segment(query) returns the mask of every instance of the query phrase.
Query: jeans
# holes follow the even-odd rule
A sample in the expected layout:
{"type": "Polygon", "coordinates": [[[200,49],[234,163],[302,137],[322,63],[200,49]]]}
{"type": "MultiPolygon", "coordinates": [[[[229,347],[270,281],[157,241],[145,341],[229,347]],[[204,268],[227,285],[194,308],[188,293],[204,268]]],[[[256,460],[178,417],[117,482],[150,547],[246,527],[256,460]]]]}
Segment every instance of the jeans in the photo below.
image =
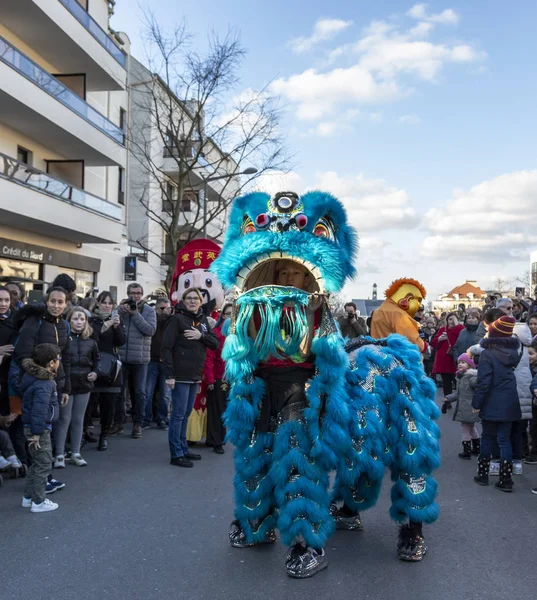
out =
{"type": "MultiPolygon", "coordinates": [[[[146,383],[148,364],[139,364],[123,363],[124,395],[129,387],[133,413],[132,414],[134,424],[142,425],[145,406],[146,404],[146,383]]],[[[123,414],[114,416],[116,423],[122,423],[124,420],[124,402],[123,405],[123,414]]]]}
{"type": "Polygon", "coordinates": [[[40,436],[39,442],[40,446],[39,450],[34,444],[29,449],[29,453],[32,462],[26,478],[26,483],[23,495],[27,498],[32,498],[33,503],[40,504],[45,500],[45,494],[47,479],[52,471],[52,463],[53,459],[52,452],[51,432],[47,428],[40,436]]]}
{"type": "Polygon", "coordinates": [[[148,366],[146,384],[146,401],[143,419],[144,425],[148,425],[152,422],[153,404],[153,397],[155,390],[158,384],[158,399],[157,420],[158,424],[166,424],[168,420],[168,410],[171,394],[171,389],[166,383],[166,377],[162,363],[155,361],[151,361],[148,366]]]}
{"type": "Polygon", "coordinates": [[[168,432],[169,445],[171,458],[179,458],[184,456],[188,451],[188,447],[186,435],[188,419],[191,413],[196,396],[199,384],[197,383],[182,383],[176,382],[172,394],[172,406],[171,415],[168,432]]]}
{"type": "Polygon", "coordinates": [[[511,431],[513,424],[512,422],[497,422],[482,420],[482,426],[481,449],[481,455],[488,458],[494,455],[498,445],[500,449],[500,457],[502,460],[513,461],[513,451],[511,443],[511,431]]]}

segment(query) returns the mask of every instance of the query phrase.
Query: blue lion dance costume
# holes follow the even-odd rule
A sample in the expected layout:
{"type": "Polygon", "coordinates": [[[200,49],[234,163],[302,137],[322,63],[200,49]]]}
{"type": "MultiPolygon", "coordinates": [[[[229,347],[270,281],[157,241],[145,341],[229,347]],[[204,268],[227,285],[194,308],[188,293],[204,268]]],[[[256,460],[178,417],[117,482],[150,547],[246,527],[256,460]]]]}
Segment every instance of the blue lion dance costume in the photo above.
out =
{"type": "Polygon", "coordinates": [[[393,482],[390,516],[401,525],[398,543],[399,558],[419,561],[426,552],[421,525],[437,519],[437,485],[430,473],[439,466],[439,431],[434,421],[438,415],[433,382],[424,375],[420,351],[402,336],[394,335],[384,339],[359,338],[346,346],[325,300],[328,295],[341,290],[347,278],[354,276],[358,240],[339,201],[329,194],[316,191],[300,196],[286,191],[273,196],[257,191],[234,200],[224,247],[212,267],[225,289],[236,288],[232,320],[223,353],[230,390],[225,420],[229,440],[235,445],[235,517],[229,537],[234,548],[274,542],[276,528],[289,550],[285,567],[290,577],[307,578],[327,566],[324,548],[335,529],[361,529],[360,511],[375,506],[386,466],[390,469],[393,482]],[[312,369],[264,369],[268,362],[297,360],[299,368],[304,366],[297,357],[314,319],[316,323],[309,349],[312,369]],[[281,262],[308,271],[302,288],[277,284],[281,262]],[[286,382],[284,402],[277,394],[288,371],[293,381],[286,382]],[[329,474],[335,470],[335,482],[329,491],[329,474]],[[314,297],[321,306],[308,309],[314,297]]]}

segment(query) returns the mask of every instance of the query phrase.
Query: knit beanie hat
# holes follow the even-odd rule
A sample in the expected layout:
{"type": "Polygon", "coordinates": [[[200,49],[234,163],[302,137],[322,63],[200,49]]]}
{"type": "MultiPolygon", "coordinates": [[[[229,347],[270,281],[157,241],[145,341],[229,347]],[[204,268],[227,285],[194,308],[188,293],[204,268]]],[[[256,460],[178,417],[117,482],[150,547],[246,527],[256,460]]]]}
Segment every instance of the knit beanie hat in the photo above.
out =
{"type": "Polygon", "coordinates": [[[516,322],[515,318],[511,316],[506,315],[501,317],[488,326],[488,337],[512,337],[514,328],[516,322]]]}
{"type": "Polygon", "coordinates": [[[66,292],[70,293],[76,291],[76,283],[71,277],[64,273],[57,275],[52,284],[52,287],[58,286],[64,288],[66,292]]]}
{"type": "Polygon", "coordinates": [[[476,365],[474,361],[467,353],[463,353],[458,357],[457,361],[460,362],[464,362],[468,364],[471,368],[475,369],[476,365]]]}

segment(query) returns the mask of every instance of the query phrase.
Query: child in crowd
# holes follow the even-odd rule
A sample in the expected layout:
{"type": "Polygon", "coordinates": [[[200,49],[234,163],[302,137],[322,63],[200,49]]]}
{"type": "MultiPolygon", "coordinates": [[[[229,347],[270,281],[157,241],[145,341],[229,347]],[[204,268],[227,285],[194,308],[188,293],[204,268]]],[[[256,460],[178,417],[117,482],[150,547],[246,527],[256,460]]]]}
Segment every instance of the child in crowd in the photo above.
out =
{"type": "Polygon", "coordinates": [[[7,416],[0,416],[0,471],[6,470],[11,468],[20,469],[22,468],[22,464],[16,455],[9,435],[5,429],[11,425],[11,423],[19,416],[16,414],[11,414],[7,416]]]}
{"type": "Polygon", "coordinates": [[[457,389],[451,394],[445,397],[442,412],[445,414],[448,408],[451,408],[451,403],[456,402],[453,416],[453,420],[461,423],[461,430],[463,451],[457,455],[462,459],[470,460],[472,454],[476,455],[480,455],[480,437],[475,424],[480,420],[478,414],[472,410],[472,401],[477,381],[477,372],[475,362],[468,354],[464,353],[458,357],[458,370],[456,374],[457,382],[457,389]]]}
{"type": "Polygon", "coordinates": [[[532,338],[535,339],[537,335],[537,314],[534,314],[529,318],[528,323],[532,338]]]}
{"type": "Polygon", "coordinates": [[[53,461],[51,435],[52,423],[57,419],[59,412],[59,404],[55,379],[60,363],[60,348],[52,344],[39,344],[34,348],[31,359],[23,359],[22,368],[24,372],[21,385],[22,399],[22,421],[31,434],[28,440],[28,449],[31,459],[31,463],[21,504],[22,508],[29,508],[32,513],[50,512],[57,509],[59,505],[45,498],[47,479],[51,473],[53,461]]]}
{"type": "Polygon", "coordinates": [[[482,350],[479,362],[476,388],[472,403],[472,407],[482,420],[481,452],[478,459],[478,471],[473,481],[481,485],[488,485],[490,461],[497,443],[500,449],[500,466],[499,481],[494,485],[502,491],[512,492],[513,452],[511,441],[511,430],[513,423],[521,419],[521,411],[517,389],[517,383],[514,370],[520,361],[521,356],[519,339],[513,336],[513,331],[516,321],[512,316],[502,316],[488,326],[488,337],[481,341],[482,350]]]}
{"type": "Polygon", "coordinates": [[[56,456],[54,468],[65,468],[65,444],[69,427],[72,453],[70,459],[71,463],[77,466],[86,466],[87,462],[82,458],[80,451],[83,432],[83,425],[85,412],[97,375],[99,360],[99,353],[97,343],[92,337],[93,331],[88,322],[86,311],[80,307],[73,307],[67,317],[71,330],[69,349],[70,359],[70,370],[71,392],[69,402],[61,407],[59,421],[55,429],[56,456]]]}

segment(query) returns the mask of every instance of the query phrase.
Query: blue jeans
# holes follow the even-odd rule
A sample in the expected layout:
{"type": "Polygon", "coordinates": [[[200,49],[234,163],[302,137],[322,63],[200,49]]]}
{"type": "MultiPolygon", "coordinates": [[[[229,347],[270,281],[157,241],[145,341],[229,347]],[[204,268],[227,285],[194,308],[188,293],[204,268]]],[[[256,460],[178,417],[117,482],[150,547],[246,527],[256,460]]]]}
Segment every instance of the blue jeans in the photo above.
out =
{"type": "MultiPolygon", "coordinates": [[[[147,364],[141,364],[123,363],[123,382],[125,390],[129,388],[132,407],[132,416],[134,424],[142,425],[144,411],[146,403],[146,390],[147,364]]],[[[123,417],[119,421],[116,415],[116,422],[123,423],[123,417]]],[[[124,404],[123,409],[124,412],[124,404]]]]}
{"type": "Polygon", "coordinates": [[[482,420],[481,455],[488,457],[494,456],[498,446],[500,450],[500,457],[502,460],[513,461],[513,454],[511,442],[511,431],[513,424],[512,422],[497,422],[482,420]]]}
{"type": "Polygon", "coordinates": [[[170,452],[171,458],[179,458],[184,456],[188,451],[188,445],[186,439],[186,435],[188,419],[191,413],[196,396],[199,384],[197,383],[180,383],[176,382],[172,394],[172,407],[168,433],[170,452]]]}
{"type": "Polygon", "coordinates": [[[155,361],[151,361],[148,365],[146,384],[146,400],[143,418],[144,425],[149,425],[152,419],[153,405],[153,397],[155,390],[158,384],[158,397],[157,420],[158,424],[166,424],[168,420],[168,410],[171,393],[171,389],[166,383],[166,377],[162,363],[155,361]]]}

